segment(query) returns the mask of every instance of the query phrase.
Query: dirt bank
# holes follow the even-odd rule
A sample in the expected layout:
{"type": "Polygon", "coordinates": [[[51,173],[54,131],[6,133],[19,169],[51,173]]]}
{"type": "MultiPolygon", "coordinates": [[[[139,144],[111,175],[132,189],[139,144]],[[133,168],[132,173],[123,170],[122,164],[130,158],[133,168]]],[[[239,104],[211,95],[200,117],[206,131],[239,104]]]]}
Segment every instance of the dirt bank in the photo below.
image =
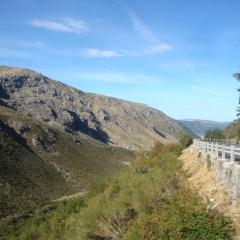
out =
{"type": "Polygon", "coordinates": [[[185,171],[190,185],[208,205],[212,209],[219,211],[226,215],[230,217],[234,223],[236,230],[236,234],[235,239],[240,240],[240,205],[236,206],[232,206],[230,197],[226,189],[223,184],[217,180],[213,171],[207,167],[207,164],[204,164],[200,159],[197,152],[191,147],[187,148],[189,149],[184,150],[180,158],[183,163],[183,168],[185,171]]]}

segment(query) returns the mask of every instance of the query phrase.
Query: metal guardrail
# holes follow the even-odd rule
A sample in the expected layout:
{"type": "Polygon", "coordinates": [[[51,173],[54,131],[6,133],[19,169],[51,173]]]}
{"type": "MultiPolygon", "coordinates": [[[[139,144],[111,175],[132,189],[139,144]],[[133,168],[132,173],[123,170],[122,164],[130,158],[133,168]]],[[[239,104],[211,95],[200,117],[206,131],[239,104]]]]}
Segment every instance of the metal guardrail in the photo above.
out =
{"type": "Polygon", "coordinates": [[[224,140],[226,141],[225,142],[221,141],[211,140],[205,140],[195,139],[194,141],[194,145],[201,153],[208,154],[212,156],[218,158],[216,159],[221,159],[230,162],[235,162],[240,163],[240,146],[235,143],[234,144],[229,141],[224,140]]]}
{"type": "Polygon", "coordinates": [[[238,141],[235,139],[218,139],[209,138],[205,139],[197,139],[203,141],[209,142],[213,143],[211,142],[218,143],[227,144],[231,144],[240,145],[240,141],[238,141]]]}

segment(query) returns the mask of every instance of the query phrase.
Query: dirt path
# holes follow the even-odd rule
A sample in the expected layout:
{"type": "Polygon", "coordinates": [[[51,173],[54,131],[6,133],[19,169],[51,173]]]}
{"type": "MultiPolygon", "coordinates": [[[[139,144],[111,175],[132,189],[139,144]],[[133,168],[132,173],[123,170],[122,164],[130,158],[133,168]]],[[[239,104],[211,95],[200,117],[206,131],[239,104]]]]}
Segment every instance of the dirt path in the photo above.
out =
{"type": "Polygon", "coordinates": [[[64,201],[71,200],[85,196],[88,192],[89,191],[82,191],[84,192],[79,192],[74,194],[63,196],[57,199],[51,201],[54,202],[59,202],[64,201]]]}
{"type": "Polygon", "coordinates": [[[234,223],[236,229],[236,233],[235,240],[240,240],[240,205],[234,207],[231,203],[231,200],[228,193],[226,189],[222,183],[217,181],[213,171],[208,169],[206,164],[202,163],[198,157],[198,152],[194,151],[192,147],[187,148],[189,149],[184,150],[182,155],[180,157],[183,163],[183,168],[186,172],[187,177],[191,186],[209,206],[217,210],[230,217],[234,223]]]}

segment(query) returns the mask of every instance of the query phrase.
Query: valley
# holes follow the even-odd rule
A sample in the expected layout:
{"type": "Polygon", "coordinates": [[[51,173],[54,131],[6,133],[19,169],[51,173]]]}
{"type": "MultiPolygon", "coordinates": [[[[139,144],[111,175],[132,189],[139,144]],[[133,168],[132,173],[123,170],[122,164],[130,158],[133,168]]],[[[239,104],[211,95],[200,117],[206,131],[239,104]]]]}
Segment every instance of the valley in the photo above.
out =
{"type": "Polygon", "coordinates": [[[240,240],[240,120],[239,21],[240,1],[184,1],[92,0],[88,1],[70,0],[1,0],[0,9],[0,229],[0,240],[240,240]]]}
{"type": "Polygon", "coordinates": [[[1,66],[0,71],[0,125],[1,129],[0,152],[1,169],[0,180],[2,188],[0,201],[1,211],[0,217],[4,217],[10,214],[22,214],[26,211],[34,209],[62,196],[87,190],[96,184],[101,179],[114,174],[135,158],[136,151],[145,151],[152,148],[157,142],[168,143],[176,143],[185,132],[177,122],[159,111],[141,104],[129,102],[100,95],[85,93],[62,84],[30,70],[1,66]]]}
{"type": "MultiPolygon", "coordinates": [[[[234,229],[230,220],[224,216],[224,212],[217,214],[205,213],[206,203],[202,199],[194,198],[194,194],[188,185],[182,165],[178,158],[183,150],[190,145],[197,133],[195,128],[172,119],[163,113],[146,105],[81,91],[68,86],[30,70],[1,66],[0,71],[0,157],[1,164],[0,175],[1,192],[0,197],[0,239],[7,239],[80,239],[102,239],[150,239],[167,238],[182,239],[188,235],[192,239],[209,239],[213,235],[218,239],[232,239],[234,229]],[[165,214],[171,216],[168,222],[161,221],[165,214]],[[195,221],[191,216],[199,216],[200,226],[195,221]],[[137,231],[139,225],[147,230],[142,232],[137,231]],[[158,222],[150,226],[155,218],[158,222]],[[203,230],[208,226],[212,226],[210,230],[203,230]],[[179,223],[188,218],[184,225],[179,223]],[[152,235],[151,231],[159,232],[152,235]],[[185,199],[184,205],[180,199],[185,199]],[[174,221],[179,222],[175,227],[174,221]],[[202,238],[205,234],[208,238],[202,238]],[[182,213],[177,212],[182,209],[182,213]]],[[[206,124],[204,131],[211,129],[214,124],[206,124]]]]}

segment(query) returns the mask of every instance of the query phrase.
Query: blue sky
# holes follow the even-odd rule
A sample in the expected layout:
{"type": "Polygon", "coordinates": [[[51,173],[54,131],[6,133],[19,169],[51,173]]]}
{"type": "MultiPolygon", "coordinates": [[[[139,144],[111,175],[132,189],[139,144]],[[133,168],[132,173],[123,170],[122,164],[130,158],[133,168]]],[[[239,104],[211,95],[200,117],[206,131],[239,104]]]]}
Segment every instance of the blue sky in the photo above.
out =
{"type": "Polygon", "coordinates": [[[240,60],[240,33],[239,20],[240,4],[239,0],[204,0],[200,1],[184,0],[96,0],[40,0],[2,0],[0,6],[0,64],[30,68],[82,90],[104,94],[124,99],[145,103],[161,110],[175,119],[189,118],[206,119],[222,121],[230,121],[236,118],[235,110],[238,98],[236,89],[238,84],[231,75],[239,70],[240,60]]]}

